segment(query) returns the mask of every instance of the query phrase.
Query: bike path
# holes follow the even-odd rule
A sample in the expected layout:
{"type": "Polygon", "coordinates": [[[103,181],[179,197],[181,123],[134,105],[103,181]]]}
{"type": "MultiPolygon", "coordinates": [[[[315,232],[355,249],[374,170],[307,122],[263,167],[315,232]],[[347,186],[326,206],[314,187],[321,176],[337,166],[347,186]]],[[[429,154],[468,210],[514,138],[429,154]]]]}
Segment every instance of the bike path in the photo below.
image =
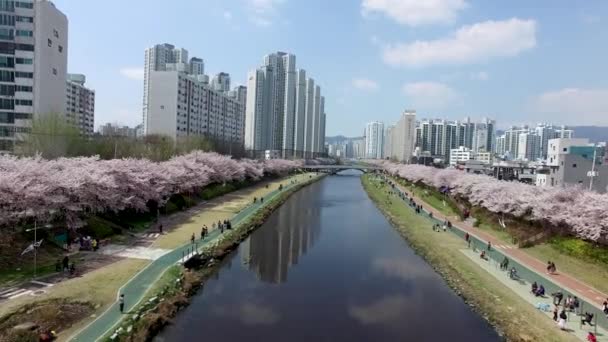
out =
{"type": "MultiPolygon", "coordinates": [[[[192,250],[194,244],[188,243],[181,246],[155,260],[134,276],[118,290],[117,297],[117,301],[113,303],[97,318],[74,335],[68,340],[76,342],[81,341],[86,342],[99,340],[119,324],[124,315],[137,306],[144,297],[147,291],[169,267],[180,261],[187,252],[192,250]],[[119,294],[124,294],[125,298],[124,309],[125,313],[120,313],[118,300],[119,294]]],[[[292,188],[300,183],[285,185],[282,190],[273,190],[264,196],[264,203],[258,202],[250,205],[232,217],[231,221],[235,229],[254,213],[265,206],[280,193],[292,188]]],[[[195,244],[199,249],[207,245],[221,235],[219,229],[215,229],[203,240],[198,240],[195,244]]]]}
{"type": "MultiPolygon", "coordinates": [[[[599,291],[567,274],[562,273],[551,275],[545,274],[545,264],[516,247],[503,243],[493,246],[488,253],[487,248],[487,242],[497,240],[489,234],[464,222],[460,222],[452,225],[451,232],[463,238],[467,232],[472,242],[471,246],[473,250],[486,250],[487,256],[495,261],[500,262],[506,257],[510,260],[509,267],[515,267],[521,278],[526,281],[529,286],[533,281],[544,286],[548,295],[555,292],[560,291],[564,294],[564,298],[569,295],[578,297],[584,310],[594,314],[597,324],[608,330],[608,319],[597,303],[608,297],[599,291]]],[[[454,219],[448,217],[413,194],[400,184],[392,180],[397,190],[408,198],[413,197],[415,202],[421,205],[426,213],[432,213],[433,217],[429,219],[434,223],[442,224],[444,220],[454,219]]],[[[404,199],[405,204],[413,210],[404,199]]]]}

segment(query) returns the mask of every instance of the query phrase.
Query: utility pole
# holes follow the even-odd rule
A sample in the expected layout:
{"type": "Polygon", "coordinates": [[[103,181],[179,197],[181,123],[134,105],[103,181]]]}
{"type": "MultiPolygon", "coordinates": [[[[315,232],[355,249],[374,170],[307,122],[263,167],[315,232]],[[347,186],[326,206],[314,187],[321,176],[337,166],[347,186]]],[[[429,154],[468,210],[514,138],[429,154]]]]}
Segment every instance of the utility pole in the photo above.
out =
{"type": "Polygon", "coordinates": [[[37,220],[34,220],[34,240],[33,244],[34,250],[34,278],[36,278],[37,272],[37,246],[36,248],[37,240],[37,220]]]}
{"type": "Polygon", "coordinates": [[[597,148],[595,144],[593,145],[594,151],[592,165],[591,171],[587,173],[589,178],[590,176],[589,190],[592,191],[593,189],[593,185],[594,179],[597,175],[597,171],[595,171],[595,165],[597,153],[597,148]]]}

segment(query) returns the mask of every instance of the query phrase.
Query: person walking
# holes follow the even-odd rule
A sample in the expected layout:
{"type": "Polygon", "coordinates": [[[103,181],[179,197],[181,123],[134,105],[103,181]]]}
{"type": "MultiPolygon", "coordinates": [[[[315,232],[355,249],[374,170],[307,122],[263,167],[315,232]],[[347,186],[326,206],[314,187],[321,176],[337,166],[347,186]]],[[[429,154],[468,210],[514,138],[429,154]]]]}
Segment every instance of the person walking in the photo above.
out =
{"type": "Polygon", "coordinates": [[[487,248],[488,251],[491,251],[492,245],[490,241],[488,241],[487,248]]]}
{"type": "Polygon", "coordinates": [[[561,330],[566,330],[566,323],[568,318],[566,313],[565,309],[562,309],[559,315],[558,326],[561,330]]]}
{"type": "Polygon", "coordinates": [[[163,234],[163,226],[161,223],[159,226],[159,233],[162,234],[163,234]]]}
{"type": "Polygon", "coordinates": [[[119,307],[120,313],[122,313],[124,312],[124,308],[125,300],[124,294],[121,294],[119,298],[119,307]]]}
{"type": "Polygon", "coordinates": [[[605,314],[608,319],[608,298],[603,302],[602,309],[603,313],[605,314]]]}
{"type": "Polygon", "coordinates": [[[194,244],[195,240],[195,235],[196,234],[192,233],[191,238],[192,239],[190,239],[192,244],[194,244]]]}
{"type": "Polygon", "coordinates": [[[205,237],[205,229],[204,225],[201,229],[200,238],[202,241],[205,237]]]}
{"type": "Polygon", "coordinates": [[[470,238],[468,231],[466,234],[465,232],[465,237],[464,237],[466,242],[467,242],[469,249],[470,247],[470,243],[471,245],[470,238]]]}
{"type": "Polygon", "coordinates": [[[69,270],[69,258],[67,255],[63,257],[62,263],[63,271],[65,272],[69,270]]]}

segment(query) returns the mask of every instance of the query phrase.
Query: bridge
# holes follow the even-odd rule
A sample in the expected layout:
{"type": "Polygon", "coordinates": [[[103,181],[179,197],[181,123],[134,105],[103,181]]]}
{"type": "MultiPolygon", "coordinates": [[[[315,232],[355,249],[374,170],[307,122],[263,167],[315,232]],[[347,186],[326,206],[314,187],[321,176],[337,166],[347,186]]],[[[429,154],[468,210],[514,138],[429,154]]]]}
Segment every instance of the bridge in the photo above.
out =
{"type": "Polygon", "coordinates": [[[372,172],[377,170],[381,170],[381,168],[377,166],[371,165],[304,165],[301,169],[308,171],[317,172],[336,173],[341,171],[350,170],[358,170],[365,173],[372,172]]]}

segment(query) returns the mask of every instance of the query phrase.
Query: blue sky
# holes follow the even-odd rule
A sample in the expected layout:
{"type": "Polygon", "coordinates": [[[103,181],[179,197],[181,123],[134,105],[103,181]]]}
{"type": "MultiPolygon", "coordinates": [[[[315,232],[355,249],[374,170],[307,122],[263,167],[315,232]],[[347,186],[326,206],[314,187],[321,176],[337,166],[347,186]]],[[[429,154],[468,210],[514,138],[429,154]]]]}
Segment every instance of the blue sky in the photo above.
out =
{"type": "Polygon", "coordinates": [[[416,109],[419,116],[454,119],[491,117],[497,120],[499,127],[521,123],[548,122],[575,125],[591,124],[608,126],[608,1],[524,0],[493,1],[453,0],[158,0],[114,0],[94,1],[54,0],[54,4],[69,17],[69,72],[87,74],[87,83],[96,90],[96,126],[111,121],[133,126],[141,121],[142,87],[144,48],[166,42],[188,49],[191,55],[204,58],[206,73],[229,72],[234,85],[245,82],[247,71],[261,64],[263,55],[278,50],[296,54],[298,67],[303,68],[319,83],[326,98],[327,134],[360,135],[366,122],[376,120],[393,123],[404,109],[416,109]]]}

